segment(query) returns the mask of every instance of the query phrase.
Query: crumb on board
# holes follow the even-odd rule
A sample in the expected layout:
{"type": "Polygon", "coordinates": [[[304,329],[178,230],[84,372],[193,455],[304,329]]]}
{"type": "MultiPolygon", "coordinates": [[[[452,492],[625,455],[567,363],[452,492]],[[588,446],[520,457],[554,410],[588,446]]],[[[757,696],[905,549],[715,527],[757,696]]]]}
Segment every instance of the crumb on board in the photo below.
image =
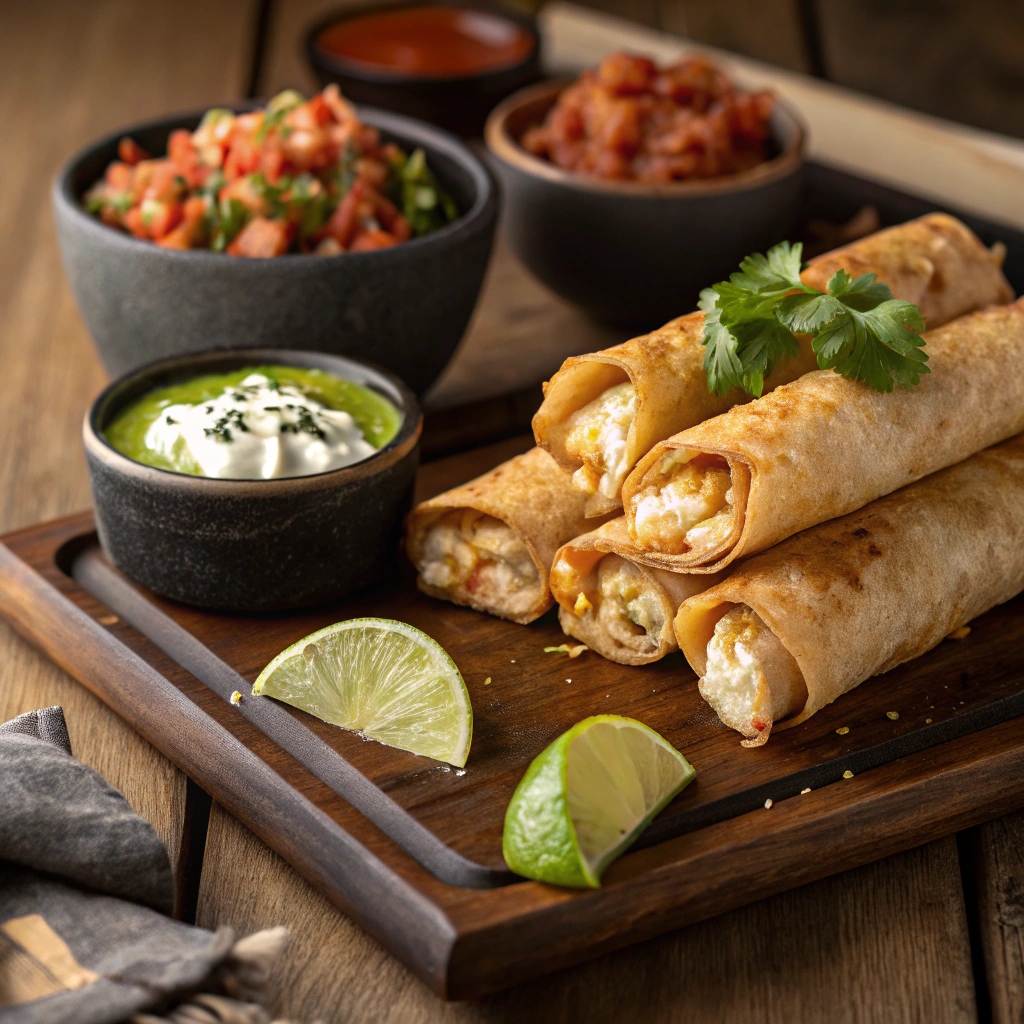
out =
{"type": "Polygon", "coordinates": [[[895,711],[886,711],[886,717],[891,720],[896,721],[899,717],[899,713],[895,711]]]}
{"type": "Polygon", "coordinates": [[[850,779],[854,777],[854,773],[849,770],[843,771],[843,779],[850,779]]]}
{"type": "Polygon", "coordinates": [[[493,677],[489,676],[484,679],[483,685],[490,685],[492,681],[492,678],[493,677]]]}
{"type": "Polygon", "coordinates": [[[767,798],[764,804],[765,809],[770,809],[773,805],[773,801],[771,798],[767,798]]]}
{"type": "Polygon", "coordinates": [[[120,621],[118,615],[106,615],[99,618],[98,621],[101,625],[107,626],[111,626],[116,624],[120,621]]]}
{"type": "Polygon", "coordinates": [[[848,734],[850,730],[848,726],[842,726],[835,730],[838,735],[842,736],[848,734]]]}
{"type": "Polygon", "coordinates": [[[241,703],[242,696],[241,692],[237,690],[232,692],[230,699],[230,703],[237,706],[241,703]]]}
{"type": "Polygon", "coordinates": [[[806,788],[801,791],[801,795],[805,795],[810,793],[812,791],[810,787],[806,788]]]}
{"type": "Polygon", "coordinates": [[[510,659],[510,663],[514,664],[516,663],[516,659],[510,659]]]}
{"type": "Polygon", "coordinates": [[[933,720],[932,718],[926,718],[925,720],[925,724],[931,724],[933,720]]]}
{"type": "Polygon", "coordinates": [[[566,682],[567,684],[571,684],[572,680],[571,678],[566,678],[566,682]]]}
{"type": "Polygon", "coordinates": [[[971,627],[967,626],[962,626],[948,634],[947,638],[954,640],[961,640],[966,638],[971,632],[971,627]]]}
{"type": "Polygon", "coordinates": [[[544,647],[544,653],[565,653],[571,658],[575,658],[590,648],[584,644],[575,645],[571,646],[567,643],[561,645],[553,647],[544,647]]]}

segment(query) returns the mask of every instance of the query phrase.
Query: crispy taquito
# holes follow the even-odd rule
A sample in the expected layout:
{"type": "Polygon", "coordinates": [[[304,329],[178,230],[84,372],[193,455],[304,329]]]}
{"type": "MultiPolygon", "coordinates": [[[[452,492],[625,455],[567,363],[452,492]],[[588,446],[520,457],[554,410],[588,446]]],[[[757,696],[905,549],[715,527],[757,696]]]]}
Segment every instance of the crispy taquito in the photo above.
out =
{"type": "Polygon", "coordinates": [[[559,605],[559,620],[564,632],[610,660],[625,665],[640,665],[655,662],[678,648],[672,624],[681,601],[715,584],[716,576],[671,572],[645,566],[633,558],[634,549],[621,516],[564,544],[555,556],[550,575],[551,593],[559,605]]]}
{"type": "Polygon", "coordinates": [[[584,518],[585,496],[573,488],[569,480],[544,450],[535,448],[468,483],[423,502],[410,513],[406,526],[406,550],[418,573],[418,586],[424,593],[521,623],[530,623],[553,606],[548,580],[551,563],[559,545],[593,525],[584,518]]]}
{"type": "Polygon", "coordinates": [[[887,493],[1024,431],[1024,305],[1023,299],[966,315],[925,335],[930,370],[917,386],[884,394],[829,370],[812,372],[756,401],[736,408],[660,442],[641,460],[623,487],[628,530],[646,563],[661,568],[705,572],[719,571],[737,558],[760,552],[804,529],[853,511],[887,493]]]}
{"type": "Polygon", "coordinates": [[[922,654],[971,620],[1024,590],[1024,436],[1020,436],[906,487],[840,519],[814,527],[737,566],[724,581],[683,603],[674,622],[678,643],[700,680],[700,691],[725,724],[745,735],[749,746],[765,742],[773,724],[796,725],[865,680],[922,654]]]}
{"type": "MultiPolygon", "coordinates": [[[[627,474],[655,443],[750,399],[738,389],[719,397],[708,390],[704,374],[703,314],[698,312],[678,318],[658,330],[609,349],[568,359],[545,386],[545,398],[532,423],[538,445],[548,450],[587,498],[587,516],[599,516],[622,507],[621,486],[627,474]]],[[[853,276],[870,272],[890,286],[895,297],[918,304],[930,329],[972,310],[1012,300],[1013,293],[1001,270],[1002,251],[989,251],[965,225],[946,214],[933,214],[880,232],[812,260],[801,276],[807,284],[825,291],[829,278],[841,267],[853,276]]],[[[804,342],[798,357],[782,362],[765,383],[766,392],[818,367],[809,345],[804,342]]]]}

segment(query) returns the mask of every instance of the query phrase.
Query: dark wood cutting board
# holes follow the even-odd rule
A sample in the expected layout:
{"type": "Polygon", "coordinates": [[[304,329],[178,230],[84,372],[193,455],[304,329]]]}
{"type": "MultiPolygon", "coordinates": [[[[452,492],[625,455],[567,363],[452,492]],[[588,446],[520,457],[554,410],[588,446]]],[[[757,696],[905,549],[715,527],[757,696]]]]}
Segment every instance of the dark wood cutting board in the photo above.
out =
{"type": "MultiPolygon", "coordinates": [[[[776,732],[764,748],[744,750],[699,696],[694,676],[679,653],[647,668],[623,668],[588,652],[576,659],[542,650],[565,641],[553,613],[525,628],[421,596],[404,564],[379,588],[333,607],[286,616],[232,616],[200,612],[158,599],[122,577],[101,554],[88,513],[7,535],[0,550],[0,611],[17,629],[114,708],[180,767],[444,996],[465,997],[490,991],[913,845],[1024,806],[1024,619],[1024,597],[977,619],[967,639],[945,642],[921,659],[868,682],[793,730],[776,732]],[[598,892],[569,892],[515,878],[500,857],[505,805],[527,765],[554,737],[584,717],[599,713],[628,714],[664,734],[695,766],[698,779],[661,814],[635,848],[609,870],[598,892]],[[244,696],[238,708],[228,702],[234,688],[246,694],[259,671],[279,650],[327,623],[366,614],[402,619],[430,633],[450,652],[466,679],[474,707],[474,743],[464,772],[362,739],[267,699],[244,696]]],[[[432,463],[420,472],[420,498],[470,478],[530,443],[515,439],[432,463]]]]}

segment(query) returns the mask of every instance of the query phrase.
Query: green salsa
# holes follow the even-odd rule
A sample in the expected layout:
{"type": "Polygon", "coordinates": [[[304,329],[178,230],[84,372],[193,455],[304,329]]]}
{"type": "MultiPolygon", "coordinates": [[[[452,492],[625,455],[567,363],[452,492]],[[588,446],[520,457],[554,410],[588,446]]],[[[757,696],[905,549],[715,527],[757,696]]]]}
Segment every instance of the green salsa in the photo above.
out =
{"type": "MultiPolygon", "coordinates": [[[[207,475],[186,446],[177,443],[171,451],[155,448],[151,443],[151,428],[170,406],[197,406],[214,400],[235,389],[244,390],[241,383],[251,375],[258,374],[268,379],[271,387],[295,388],[306,398],[330,410],[348,413],[372,449],[381,449],[394,438],[401,426],[401,413],[390,401],[371,389],[322,370],[275,365],[247,366],[227,373],[203,375],[184,382],[157,388],[147,393],[119,414],[104,430],[104,436],[113,448],[137,462],[165,470],[192,475],[207,475]]],[[[242,416],[227,423],[226,429],[215,423],[215,429],[205,431],[206,435],[217,434],[217,439],[229,442],[241,432],[250,433],[242,416]]],[[[283,432],[291,429],[293,436],[304,429],[323,437],[311,419],[306,417],[309,427],[284,425],[283,432]]],[[[295,409],[295,396],[290,394],[291,402],[287,409],[295,409]]]]}

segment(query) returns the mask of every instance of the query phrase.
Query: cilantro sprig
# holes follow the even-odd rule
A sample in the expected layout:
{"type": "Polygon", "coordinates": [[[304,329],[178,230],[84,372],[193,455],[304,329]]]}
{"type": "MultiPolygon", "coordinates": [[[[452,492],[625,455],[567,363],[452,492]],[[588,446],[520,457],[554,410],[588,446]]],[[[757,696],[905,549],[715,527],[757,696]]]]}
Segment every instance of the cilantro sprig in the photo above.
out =
{"type": "Polygon", "coordinates": [[[778,363],[799,354],[797,335],[809,335],[819,366],[863,382],[879,392],[891,392],[895,383],[905,387],[917,385],[921,375],[929,372],[923,338],[924,322],[918,306],[893,298],[890,288],[870,273],[851,278],[842,268],[831,277],[824,293],[803,283],[800,278],[802,245],[782,242],[766,253],[747,256],[729,280],[702,291],[699,306],[705,313],[703,343],[706,347],[704,365],[709,389],[720,396],[735,386],[757,398],[763,393],[764,381],[778,363]]]}

